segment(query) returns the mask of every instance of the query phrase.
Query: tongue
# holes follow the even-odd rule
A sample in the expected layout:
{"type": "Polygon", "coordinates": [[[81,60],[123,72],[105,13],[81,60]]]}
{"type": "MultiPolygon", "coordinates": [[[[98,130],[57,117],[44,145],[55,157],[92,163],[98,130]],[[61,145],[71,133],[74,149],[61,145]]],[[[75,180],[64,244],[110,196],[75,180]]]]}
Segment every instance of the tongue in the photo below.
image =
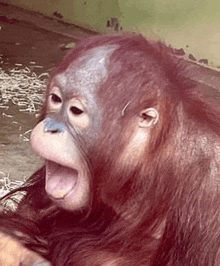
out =
{"type": "Polygon", "coordinates": [[[51,196],[56,199],[60,199],[64,198],[67,194],[73,190],[76,185],[78,176],[78,172],[74,169],[62,166],[50,161],[49,160],[46,164],[46,186],[45,188],[47,193],[51,196]]]}

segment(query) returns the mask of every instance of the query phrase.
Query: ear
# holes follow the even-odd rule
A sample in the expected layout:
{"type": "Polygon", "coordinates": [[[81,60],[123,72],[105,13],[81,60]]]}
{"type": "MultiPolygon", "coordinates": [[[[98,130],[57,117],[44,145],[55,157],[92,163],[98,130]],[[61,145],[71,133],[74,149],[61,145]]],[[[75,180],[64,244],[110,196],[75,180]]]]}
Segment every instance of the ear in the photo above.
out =
{"type": "Polygon", "coordinates": [[[152,127],[153,126],[157,123],[159,119],[159,115],[158,111],[154,108],[147,108],[140,112],[139,119],[139,127],[146,128],[152,127]]]}

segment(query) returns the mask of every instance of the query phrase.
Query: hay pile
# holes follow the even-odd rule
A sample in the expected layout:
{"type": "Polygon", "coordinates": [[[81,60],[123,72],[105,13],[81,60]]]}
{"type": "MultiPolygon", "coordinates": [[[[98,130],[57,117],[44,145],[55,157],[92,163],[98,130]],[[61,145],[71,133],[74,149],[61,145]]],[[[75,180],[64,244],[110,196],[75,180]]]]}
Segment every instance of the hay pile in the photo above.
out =
{"type": "Polygon", "coordinates": [[[12,190],[17,188],[21,186],[25,181],[24,179],[24,181],[20,181],[16,180],[17,181],[11,181],[8,174],[6,175],[5,173],[1,172],[0,173],[0,197],[3,197],[4,196],[12,190]]]}
{"type": "Polygon", "coordinates": [[[38,76],[27,67],[23,68],[21,66],[17,66],[11,69],[7,72],[0,67],[0,108],[8,110],[9,106],[10,101],[11,102],[19,107],[19,111],[23,112],[34,113],[38,112],[43,102],[43,97],[46,86],[47,79],[48,77],[48,73],[43,73],[38,76]]]}
{"type": "MultiPolygon", "coordinates": [[[[38,113],[43,103],[44,95],[45,90],[48,77],[48,73],[43,73],[38,75],[29,68],[28,67],[24,67],[20,64],[16,64],[15,67],[6,71],[0,67],[0,114],[10,118],[12,116],[4,112],[9,109],[12,103],[18,107],[19,112],[24,112],[34,114],[38,113]]],[[[9,174],[1,172],[0,168],[0,197],[5,195],[12,190],[22,185],[25,181],[14,181],[10,180],[9,174]]],[[[21,193],[17,195],[15,200],[19,200],[22,195],[21,193]]],[[[9,203],[13,209],[13,203],[9,203]]],[[[1,139],[0,142],[1,145],[1,139]]]]}
{"type": "MultiPolygon", "coordinates": [[[[25,181],[17,181],[19,180],[14,181],[10,180],[9,176],[2,172],[0,172],[0,199],[11,191],[21,186],[25,181]]],[[[16,192],[14,195],[9,198],[7,200],[7,198],[0,202],[0,212],[2,212],[5,208],[5,210],[8,209],[14,211],[12,210],[16,210],[17,206],[17,203],[22,199],[25,194],[24,192],[16,192]]]]}

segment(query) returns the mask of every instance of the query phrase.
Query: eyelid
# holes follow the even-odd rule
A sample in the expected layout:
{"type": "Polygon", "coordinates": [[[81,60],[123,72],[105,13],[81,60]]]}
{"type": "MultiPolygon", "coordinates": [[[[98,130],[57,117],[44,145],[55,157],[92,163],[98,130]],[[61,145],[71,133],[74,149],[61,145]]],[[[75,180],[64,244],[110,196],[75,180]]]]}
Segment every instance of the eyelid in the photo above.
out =
{"type": "Polygon", "coordinates": [[[60,89],[58,86],[54,86],[50,89],[49,94],[49,96],[53,94],[57,95],[61,100],[63,99],[60,89]]]}
{"type": "Polygon", "coordinates": [[[49,94],[47,98],[47,112],[51,113],[60,111],[63,105],[63,99],[61,91],[59,87],[57,86],[52,86],[50,90],[49,89],[49,94]]]}
{"type": "Polygon", "coordinates": [[[85,104],[83,102],[79,97],[74,97],[76,98],[72,98],[69,102],[69,106],[70,108],[75,106],[77,108],[83,111],[84,112],[86,112],[85,104]]]}

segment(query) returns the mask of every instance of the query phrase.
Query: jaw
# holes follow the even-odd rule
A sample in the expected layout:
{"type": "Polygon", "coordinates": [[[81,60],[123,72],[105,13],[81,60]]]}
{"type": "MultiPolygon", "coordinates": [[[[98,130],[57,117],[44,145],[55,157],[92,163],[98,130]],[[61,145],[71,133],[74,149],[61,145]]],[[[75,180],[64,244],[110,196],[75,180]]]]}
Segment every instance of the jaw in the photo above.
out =
{"type": "Polygon", "coordinates": [[[76,169],[72,169],[68,167],[66,167],[51,161],[46,161],[46,188],[45,186],[46,191],[52,198],[57,199],[63,199],[76,188],[78,179],[78,172],[76,169]]]}
{"type": "Polygon", "coordinates": [[[77,210],[85,207],[88,205],[89,197],[89,184],[88,177],[82,171],[62,165],[56,163],[48,160],[46,160],[46,182],[45,189],[51,200],[59,206],[67,210],[77,210]]]}

